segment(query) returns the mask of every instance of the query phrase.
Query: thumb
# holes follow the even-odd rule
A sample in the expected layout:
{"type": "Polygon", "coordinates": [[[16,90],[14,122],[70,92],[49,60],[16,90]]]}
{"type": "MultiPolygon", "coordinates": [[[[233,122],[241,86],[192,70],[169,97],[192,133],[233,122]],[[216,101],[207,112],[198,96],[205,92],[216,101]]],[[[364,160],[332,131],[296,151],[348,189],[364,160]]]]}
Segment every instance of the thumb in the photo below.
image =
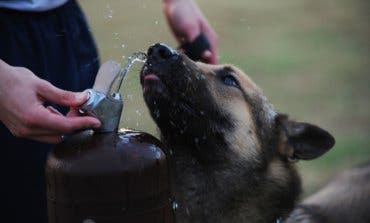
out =
{"type": "Polygon", "coordinates": [[[38,95],[44,99],[46,101],[58,104],[59,105],[72,107],[76,107],[84,103],[88,98],[88,94],[85,92],[73,92],[60,89],[54,86],[50,83],[46,81],[42,80],[44,81],[40,81],[40,83],[37,87],[37,91],[38,95]]]}

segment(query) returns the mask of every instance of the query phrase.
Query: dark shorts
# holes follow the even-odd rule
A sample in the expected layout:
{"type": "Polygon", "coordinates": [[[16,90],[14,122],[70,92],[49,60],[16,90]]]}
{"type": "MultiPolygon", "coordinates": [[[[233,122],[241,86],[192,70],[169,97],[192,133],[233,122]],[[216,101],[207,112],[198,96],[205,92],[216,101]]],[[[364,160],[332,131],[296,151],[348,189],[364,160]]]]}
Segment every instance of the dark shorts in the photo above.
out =
{"type": "MultiPolygon", "coordinates": [[[[65,90],[81,91],[92,86],[96,74],[99,66],[99,59],[95,45],[86,23],[84,16],[76,2],[72,0],[59,8],[45,12],[21,12],[0,8],[0,58],[11,65],[26,67],[40,77],[65,90]]],[[[32,223],[42,223],[47,222],[47,214],[45,188],[44,166],[48,152],[53,146],[28,140],[13,137],[6,127],[0,123],[0,159],[1,167],[0,196],[2,204],[1,219],[13,223],[23,222],[32,223]]],[[[65,114],[66,108],[57,108],[65,114]]]]}

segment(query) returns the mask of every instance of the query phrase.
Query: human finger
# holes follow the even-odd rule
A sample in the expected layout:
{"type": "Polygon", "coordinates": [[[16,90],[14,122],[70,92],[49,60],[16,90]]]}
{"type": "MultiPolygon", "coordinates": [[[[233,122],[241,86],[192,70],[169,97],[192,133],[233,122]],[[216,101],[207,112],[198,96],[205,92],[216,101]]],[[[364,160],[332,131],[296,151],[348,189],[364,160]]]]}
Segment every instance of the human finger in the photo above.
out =
{"type": "Polygon", "coordinates": [[[51,113],[59,115],[64,115],[58,111],[58,110],[51,106],[47,106],[46,109],[50,111],[51,113]]]}
{"type": "Polygon", "coordinates": [[[84,103],[88,98],[88,94],[85,92],[76,92],[66,91],[58,88],[54,86],[50,83],[44,80],[40,80],[37,86],[37,91],[38,95],[42,97],[45,101],[52,102],[60,105],[76,107],[84,103]]]}
{"type": "Polygon", "coordinates": [[[81,114],[78,108],[74,108],[72,106],[66,115],[68,117],[76,117],[81,116],[81,114]]]}
{"type": "Polygon", "coordinates": [[[202,30],[207,38],[210,44],[210,54],[206,52],[205,51],[206,55],[205,55],[209,62],[209,63],[216,64],[218,63],[218,49],[217,51],[218,46],[218,42],[217,37],[218,39],[216,32],[212,29],[207,21],[203,21],[202,24],[202,30]]]}
{"type": "Polygon", "coordinates": [[[212,52],[210,50],[206,50],[202,55],[202,61],[206,63],[212,63],[214,62],[212,52]]]}
{"type": "Polygon", "coordinates": [[[101,125],[99,120],[95,118],[90,116],[70,117],[61,116],[53,113],[47,112],[40,112],[36,118],[34,119],[43,119],[38,122],[39,123],[37,127],[39,128],[46,129],[60,133],[64,134],[72,132],[77,130],[84,129],[93,128],[97,128],[101,125]]]}
{"type": "Polygon", "coordinates": [[[45,135],[41,136],[37,136],[29,137],[29,139],[35,140],[41,142],[52,144],[56,144],[62,142],[64,137],[62,136],[64,135],[45,135]]]}

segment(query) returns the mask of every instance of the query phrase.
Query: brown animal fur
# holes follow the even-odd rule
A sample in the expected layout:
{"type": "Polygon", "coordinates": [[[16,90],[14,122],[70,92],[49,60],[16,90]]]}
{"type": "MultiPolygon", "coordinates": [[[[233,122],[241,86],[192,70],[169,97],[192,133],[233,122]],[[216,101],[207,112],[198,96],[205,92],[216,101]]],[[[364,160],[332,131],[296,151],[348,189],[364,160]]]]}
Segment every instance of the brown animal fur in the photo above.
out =
{"type": "Polygon", "coordinates": [[[294,210],[286,221],[286,223],[303,223],[307,222],[324,223],[334,223],[339,222],[350,223],[354,222],[359,223],[370,223],[370,215],[369,211],[370,205],[370,164],[367,165],[358,167],[345,171],[339,175],[326,186],[316,193],[306,199],[296,208],[294,210]]]}
{"type": "Polygon", "coordinates": [[[179,206],[176,212],[177,222],[183,223],[208,222],[274,222],[279,218],[286,218],[293,208],[299,196],[301,189],[300,181],[292,160],[301,159],[314,159],[324,153],[335,144],[333,137],[325,131],[311,124],[291,121],[288,117],[277,113],[258,87],[240,70],[230,65],[208,65],[201,63],[196,63],[164,46],[157,44],[148,50],[148,59],[141,73],[141,79],[144,97],[149,109],[161,132],[163,141],[173,152],[172,158],[175,172],[174,193],[179,206]]]}

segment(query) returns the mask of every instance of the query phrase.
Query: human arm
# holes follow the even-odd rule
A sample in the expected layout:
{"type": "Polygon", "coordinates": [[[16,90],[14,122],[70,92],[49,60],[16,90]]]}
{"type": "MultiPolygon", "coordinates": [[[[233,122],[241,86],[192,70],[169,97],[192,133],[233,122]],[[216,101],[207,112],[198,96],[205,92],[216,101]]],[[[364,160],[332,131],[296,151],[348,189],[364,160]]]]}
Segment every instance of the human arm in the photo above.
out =
{"type": "Polygon", "coordinates": [[[202,32],[208,40],[210,44],[210,50],[205,51],[202,56],[202,61],[214,64],[218,63],[217,42],[217,35],[197,5],[193,0],[163,0],[163,10],[168,23],[178,42],[181,46],[185,43],[194,41],[202,32]]]}
{"type": "Polygon", "coordinates": [[[20,67],[12,67],[0,59],[0,120],[10,131],[14,136],[31,139],[43,142],[52,143],[57,143],[61,141],[64,134],[67,134],[79,129],[90,128],[95,128],[100,126],[100,121],[92,117],[84,116],[77,116],[74,108],[80,105],[86,101],[87,97],[86,93],[76,93],[59,89],[48,82],[39,78],[26,68],[20,67]],[[65,106],[71,107],[69,115],[64,116],[51,107],[45,107],[44,102],[50,102],[65,106]]]}

